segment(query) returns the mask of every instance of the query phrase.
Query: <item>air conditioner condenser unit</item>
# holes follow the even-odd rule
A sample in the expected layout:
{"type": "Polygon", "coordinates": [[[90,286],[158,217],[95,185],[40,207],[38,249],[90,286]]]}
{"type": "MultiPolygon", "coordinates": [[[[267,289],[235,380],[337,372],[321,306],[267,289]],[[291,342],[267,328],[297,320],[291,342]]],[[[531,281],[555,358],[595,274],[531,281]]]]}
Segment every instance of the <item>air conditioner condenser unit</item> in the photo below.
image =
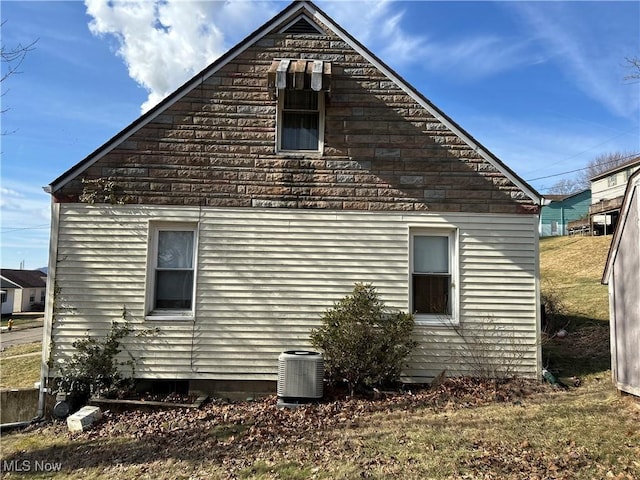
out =
{"type": "Polygon", "coordinates": [[[299,404],[318,400],[322,398],[323,394],[324,360],[322,354],[318,352],[302,350],[290,350],[280,354],[278,360],[277,394],[279,403],[299,404]]]}

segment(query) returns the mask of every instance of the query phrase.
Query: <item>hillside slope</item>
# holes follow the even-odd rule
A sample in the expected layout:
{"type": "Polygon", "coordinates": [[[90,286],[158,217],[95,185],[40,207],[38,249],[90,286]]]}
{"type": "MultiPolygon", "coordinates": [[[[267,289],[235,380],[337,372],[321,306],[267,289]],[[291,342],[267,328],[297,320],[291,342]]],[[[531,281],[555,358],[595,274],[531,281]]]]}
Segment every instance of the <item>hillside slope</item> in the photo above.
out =
{"type": "Polygon", "coordinates": [[[556,237],[544,238],[540,240],[540,253],[541,287],[543,291],[550,289],[557,293],[564,302],[567,310],[566,315],[572,317],[608,321],[608,300],[607,287],[600,284],[612,236],[573,236],[571,237],[556,237]]]}
{"type": "Polygon", "coordinates": [[[600,283],[612,236],[594,237],[583,237],[557,237],[540,239],[541,288],[543,293],[557,299],[564,307],[562,314],[550,320],[542,340],[543,366],[564,378],[579,377],[590,374],[603,375],[610,367],[609,329],[608,316],[608,288],[600,283]],[[564,329],[569,333],[564,339],[555,335],[559,329],[564,329]]]}

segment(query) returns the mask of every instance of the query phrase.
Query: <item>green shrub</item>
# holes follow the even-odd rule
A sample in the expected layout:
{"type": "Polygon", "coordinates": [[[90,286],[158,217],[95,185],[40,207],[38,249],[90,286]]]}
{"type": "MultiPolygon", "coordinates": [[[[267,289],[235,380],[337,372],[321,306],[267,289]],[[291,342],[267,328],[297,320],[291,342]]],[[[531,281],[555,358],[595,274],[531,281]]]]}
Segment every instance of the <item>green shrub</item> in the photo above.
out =
{"type": "Polygon", "coordinates": [[[357,390],[398,381],[406,359],[417,343],[413,339],[414,318],[411,314],[388,310],[380,299],[376,290],[371,284],[356,283],[352,294],[346,296],[323,314],[321,327],[312,331],[310,340],[313,346],[324,353],[325,363],[325,378],[332,384],[346,382],[351,395],[357,390]]]}
{"type": "Polygon", "coordinates": [[[116,360],[116,356],[122,351],[121,340],[130,334],[132,330],[128,322],[117,322],[113,321],[109,333],[104,339],[88,336],[76,341],[72,344],[75,350],[71,357],[60,363],[60,376],[58,377],[57,390],[68,394],[76,402],[81,403],[91,396],[107,395],[117,390],[127,390],[130,386],[130,379],[122,376],[119,367],[123,365],[133,366],[133,360],[121,362],[116,360]]]}

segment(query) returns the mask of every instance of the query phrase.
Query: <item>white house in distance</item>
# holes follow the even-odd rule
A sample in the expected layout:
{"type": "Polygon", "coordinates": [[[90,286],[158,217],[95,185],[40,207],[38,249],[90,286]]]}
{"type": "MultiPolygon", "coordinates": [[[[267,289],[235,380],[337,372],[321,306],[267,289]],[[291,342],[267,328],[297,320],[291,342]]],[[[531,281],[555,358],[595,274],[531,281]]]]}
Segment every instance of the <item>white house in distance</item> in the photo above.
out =
{"type": "Polygon", "coordinates": [[[590,219],[593,234],[611,234],[617,225],[626,187],[629,179],[634,172],[640,169],[640,157],[636,157],[623,164],[612,168],[596,176],[591,179],[591,205],[589,209],[590,219]]]}
{"type": "Polygon", "coordinates": [[[0,278],[2,281],[1,293],[2,297],[2,314],[6,314],[36,311],[44,311],[44,306],[46,298],[46,283],[47,275],[39,270],[22,270],[2,269],[0,272],[0,278]]]}
{"type": "Polygon", "coordinates": [[[125,316],[135,330],[153,329],[157,335],[124,339],[127,350],[137,359],[136,376],[142,379],[188,380],[190,389],[214,393],[230,389],[258,392],[275,390],[278,355],[284,351],[308,347],[310,330],[320,324],[321,313],[352,291],[355,282],[373,283],[387,306],[416,313],[416,339],[419,344],[404,372],[405,381],[428,382],[443,370],[452,375],[473,374],[475,366],[461,359],[462,333],[472,339],[494,327],[494,334],[478,345],[491,358],[518,357],[513,373],[534,378],[540,373],[539,318],[538,215],[542,197],[502,162],[311,2],[294,2],[139,119],[51,183],[52,225],[50,265],[51,289],[45,317],[44,375],[54,377],[56,369],[48,370],[49,348],[55,363],[72,351],[72,343],[87,333],[105,336],[112,322],[125,316]]]}

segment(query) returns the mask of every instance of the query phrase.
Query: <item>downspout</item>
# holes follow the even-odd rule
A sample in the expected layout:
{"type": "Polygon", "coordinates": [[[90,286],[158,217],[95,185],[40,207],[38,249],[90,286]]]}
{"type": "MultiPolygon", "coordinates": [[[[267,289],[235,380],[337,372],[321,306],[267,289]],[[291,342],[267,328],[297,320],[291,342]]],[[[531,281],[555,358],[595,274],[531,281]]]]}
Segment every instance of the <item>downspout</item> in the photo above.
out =
{"type": "MultiPolygon", "coordinates": [[[[47,279],[47,295],[45,309],[45,316],[43,328],[41,371],[37,419],[43,419],[45,415],[45,394],[48,393],[48,387],[49,363],[52,357],[51,350],[52,346],[51,342],[53,325],[53,318],[56,300],[56,283],[55,278],[57,261],[60,209],[60,204],[56,202],[52,194],[51,198],[51,228],[49,250],[49,261],[47,279]]],[[[51,187],[45,187],[45,191],[51,194],[51,187]]]]}
{"type": "MultiPolygon", "coordinates": [[[[539,248],[540,236],[539,232],[535,237],[534,247],[535,263],[535,291],[536,299],[535,303],[536,307],[536,342],[537,372],[542,372],[543,365],[542,348],[541,335],[542,329],[541,320],[542,322],[541,307],[541,298],[540,257],[539,248]]],[[[550,205],[552,201],[541,196],[540,201],[540,219],[542,216],[542,207],[550,205]]]]}

